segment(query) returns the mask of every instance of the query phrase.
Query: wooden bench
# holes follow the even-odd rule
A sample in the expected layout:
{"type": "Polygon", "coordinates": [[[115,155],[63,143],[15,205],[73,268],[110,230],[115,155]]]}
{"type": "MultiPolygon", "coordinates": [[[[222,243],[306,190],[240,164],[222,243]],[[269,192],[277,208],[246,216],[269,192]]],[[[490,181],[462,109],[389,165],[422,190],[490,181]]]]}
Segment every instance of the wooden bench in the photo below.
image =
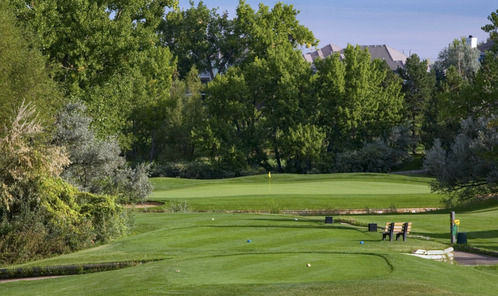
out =
{"type": "Polygon", "coordinates": [[[393,239],[395,233],[396,235],[396,240],[398,240],[400,236],[403,236],[403,241],[406,241],[407,237],[407,235],[411,230],[411,228],[412,222],[404,222],[406,223],[400,222],[387,222],[383,234],[383,239],[384,241],[388,235],[390,239],[391,242],[393,239]]]}

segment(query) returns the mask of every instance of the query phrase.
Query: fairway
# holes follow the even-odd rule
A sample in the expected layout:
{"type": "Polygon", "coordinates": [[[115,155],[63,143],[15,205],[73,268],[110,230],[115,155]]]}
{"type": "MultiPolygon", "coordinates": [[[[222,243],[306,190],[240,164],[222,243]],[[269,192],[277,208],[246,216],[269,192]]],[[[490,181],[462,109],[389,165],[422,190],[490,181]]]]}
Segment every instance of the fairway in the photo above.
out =
{"type": "Polygon", "coordinates": [[[197,211],[235,210],[258,211],[272,210],[276,208],[281,210],[326,209],[403,208],[426,207],[432,208],[440,206],[440,196],[431,193],[429,185],[430,179],[426,178],[410,178],[398,175],[368,174],[305,175],[298,178],[292,175],[282,174],[275,174],[270,178],[265,175],[222,180],[189,180],[165,178],[159,178],[153,179],[155,190],[149,199],[166,202],[176,200],[185,200],[197,211]]]}

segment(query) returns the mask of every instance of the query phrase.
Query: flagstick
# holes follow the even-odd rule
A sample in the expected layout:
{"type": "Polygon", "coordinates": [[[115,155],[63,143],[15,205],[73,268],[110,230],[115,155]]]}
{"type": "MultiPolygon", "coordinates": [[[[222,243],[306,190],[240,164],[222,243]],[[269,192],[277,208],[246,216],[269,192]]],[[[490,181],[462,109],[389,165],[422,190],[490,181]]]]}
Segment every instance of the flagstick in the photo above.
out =
{"type": "Polygon", "coordinates": [[[269,171],[268,176],[268,185],[269,183],[268,190],[270,194],[271,192],[271,174],[269,171]]]}

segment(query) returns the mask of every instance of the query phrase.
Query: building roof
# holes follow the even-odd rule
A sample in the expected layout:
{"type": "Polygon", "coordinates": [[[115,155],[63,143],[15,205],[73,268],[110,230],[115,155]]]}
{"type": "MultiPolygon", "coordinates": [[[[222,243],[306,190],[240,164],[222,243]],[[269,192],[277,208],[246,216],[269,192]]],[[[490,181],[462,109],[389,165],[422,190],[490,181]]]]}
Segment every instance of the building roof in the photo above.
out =
{"type": "Polygon", "coordinates": [[[483,53],[490,50],[493,46],[495,42],[491,39],[489,39],[484,43],[480,44],[476,47],[482,52],[480,53],[483,53]]]}
{"type": "MultiPolygon", "coordinates": [[[[371,55],[372,59],[381,59],[386,61],[388,65],[393,71],[399,68],[404,68],[405,63],[408,56],[386,45],[364,45],[360,48],[367,48],[371,55]]],[[[344,49],[343,49],[336,45],[332,44],[329,44],[324,47],[316,51],[308,53],[303,54],[303,56],[307,61],[311,63],[318,58],[322,59],[327,57],[337,52],[340,53],[342,58],[344,57],[343,54],[344,49]]]]}

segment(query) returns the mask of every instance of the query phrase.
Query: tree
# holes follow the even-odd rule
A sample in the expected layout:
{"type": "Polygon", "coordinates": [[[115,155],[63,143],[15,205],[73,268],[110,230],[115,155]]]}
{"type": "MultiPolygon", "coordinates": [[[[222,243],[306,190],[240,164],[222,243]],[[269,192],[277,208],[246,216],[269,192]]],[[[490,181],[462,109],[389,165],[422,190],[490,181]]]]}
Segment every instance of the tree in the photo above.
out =
{"type": "Polygon", "coordinates": [[[489,33],[490,35],[490,39],[494,40],[494,44],[492,48],[492,51],[496,53],[498,52],[498,10],[496,12],[492,12],[488,17],[488,20],[492,23],[486,25],[482,27],[482,30],[489,33]]]}
{"type": "Polygon", "coordinates": [[[282,158],[284,138],[291,129],[296,130],[299,125],[306,126],[313,123],[314,106],[310,92],[311,69],[301,56],[301,52],[295,48],[303,42],[316,43],[311,32],[305,27],[300,25],[296,19],[297,12],[290,6],[279,3],[271,9],[261,4],[257,13],[242,0],[238,6],[235,28],[242,33],[240,42],[245,46],[246,52],[243,60],[236,66],[229,69],[226,74],[218,76],[208,85],[206,102],[207,106],[208,120],[205,128],[196,132],[198,142],[203,143],[204,149],[211,157],[224,165],[239,169],[250,164],[257,164],[269,169],[267,150],[271,152],[276,160],[278,170],[283,171],[282,158]]]}
{"type": "Polygon", "coordinates": [[[436,191],[448,194],[447,204],[452,205],[459,202],[467,202],[475,200],[484,200],[490,198],[495,198],[498,187],[498,164],[495,150],[498,145],[498,132],[496,124],[496,115],[489,118],[483,117],[476,120],[469,118],[461,122],[461,129],[459,134],[455,138],[450,148],[445,151],[440,142],[436,141],[433,148],[428,151],[424,163],[424,167],[437,178],[432,185],[432,189],[436,191]]]}
{"type": "Polygon", "coordinates": [[[467,104],[470,116],[474,118],[481,116],[485,116],[489,117],[494,114],[498,114],[498,57],[496,54],[488,53],[481,62],[481,67],[475,78],[469,93],[469,99],[467,100],[467,104]]]}
{"type": "Polygon", "coordinates": [[[192,136],[192,132],[203,124],[205,117],[205,110],[201,95],[202,87],[196,67],[194,66],[183,81],[177,77],[173,81],[170,98],[167,102],[166,114],[164,122],[160,126],[159,133],[158,154],[157,161],[161,162],[174,161],[193,161],[198,153],[192,136]]]}
{"type": "Polygon", "coordinates": [[[326,146],[325,143],[326,134],[321,129],[315,125],[308,124],[306,125],[299,124],[295,127],[290,127],[287,132],[282,134],[282,153],[287,161],[288,170],[295,173],[306,173],[317,167],[317,165],[324,154],[326,146]]]}
{"type": "MultiPolygon", "coordinates": [[[[405,68],[398,68],[397,72],[403,80],[402,91],[404,93],[405,103],[405,109],[409,124],[411,128],[411,135],[414,139],[418,139],[420,135],[420,129],[422,124],[423,114],[424,110],[427,108],[427,104],[431,98],[435,85],[435,78],[431,72],[428,72],[428,60],[421,61],[419,57],[415,54],[406,59],[405,68]]],[[[412,150],[413,156],[416,152],[416,145],[413,145],[412,150]]]]}
{"type": "Polygon", "coordinates": [[[344,52],[344,59],[337,55],[316,62],[317,71],[314,80],[314,88],[319,98],[320,126],[326,127],[327,139],[329,146],[329,151],[340,152],[350,149],[360,148],[362,144],[382,135],[384,131],[400,123],[403,100],[403,96],[401,92],[401,82],[390,71],[383,61],[377,60],[372,61],[369,52],[365,49],[349,45],[344,52]]]}
{"type": "Polygon", "coordinates": [[[62,97],[58,92],[56,86],[48,76],[48,72],[45,67],[45,61],[39,52],[33,48],[33,39],[27,30],[24,30],[16,25],[16,20],[7,2],[2,1],[0,4],[0,31],[2,34],[0,41],[0,129],[3,129],[11,118],[15,116],[17,111],[23,102],[37,108],[40,113],[39,118],[44,126],[51,121],[57,109],[62,103],[62,97]]]}
{"type": "Polygon", "coordinates": [[[159,41],[156,30],[163,16],[165,7],[172,6],[174,1],[166,0],[135,0],[129,1],[107,0],[103,1],[91,0],[62,1],[52,0],[37,2],[22,0],[10,0],[18,20],[34,33],[37,41],[35,45],[47,59],[51,69],[51,76],[59,85],[66,97],[80,99],[86,103],[91,116],[97,120],[93,122],[94,128],[100,136],[118,135],[122,148],[138,150],[135,146],[139,142],[150,142],[145,153],[154,155],[155,132],[150,130],[153,121],[161,119],[161,103],[168,98],[172,72],[174,68],[172,56],[168,49],[158,45],[159,41]]]}
{"type": "Polygon", "coordinates": [[[159,32],[162,43],[169,48],[178,61],[177,63],[179,75],[183,80],[194,65],[202,73],[208,73],[211,81],[217,73],[225,73],[229,66],[235,64],[237,60],[242,54],[244,50],[238,40],[240,36],[234,33],[234,21],[229,19],[226,12],[219,14],[216,9],[209,10],[201,0],[195,8],[193,1],[190,1],[191,8],[185,10],[175,9],[169,12],[159,26],[159,32]]]}
{"type": "Polygon", "coordinates": [[[465,38],[462,37],[461,39],[456,39],[451,43],[444,49],[439,53],[438,59],[434,65],[434,67],[439,73],[444,73],[448,70],[450,66],[454,66],[460,75],[466,79],[472,79],[477,72],[480,66],[479,60],[480,52],[477,48],[472,48],[466,44],[465,38]]]}
{"type": "Polygon", "coordinates": [[[299,11],[295,10],[292,5],[287,5],[281,2],[276,3],[272,9],[261,3],[257,12],[244,2],[246,1],[240,0],[236,11],[238,16],[235,20],[235,32],[240,38],[239,42],[244,45],[241,49],[245,51],[245,55],[241,62],[246,63],[251,63],[256,57],[263,58],[269,52],[268,50],[280,45],[289,44],[295,49],[302,45],[306,45],[309,47],[318,45],[318,41],[310,30],[306,27],[300,24],[297,18],[299,11]]]}

